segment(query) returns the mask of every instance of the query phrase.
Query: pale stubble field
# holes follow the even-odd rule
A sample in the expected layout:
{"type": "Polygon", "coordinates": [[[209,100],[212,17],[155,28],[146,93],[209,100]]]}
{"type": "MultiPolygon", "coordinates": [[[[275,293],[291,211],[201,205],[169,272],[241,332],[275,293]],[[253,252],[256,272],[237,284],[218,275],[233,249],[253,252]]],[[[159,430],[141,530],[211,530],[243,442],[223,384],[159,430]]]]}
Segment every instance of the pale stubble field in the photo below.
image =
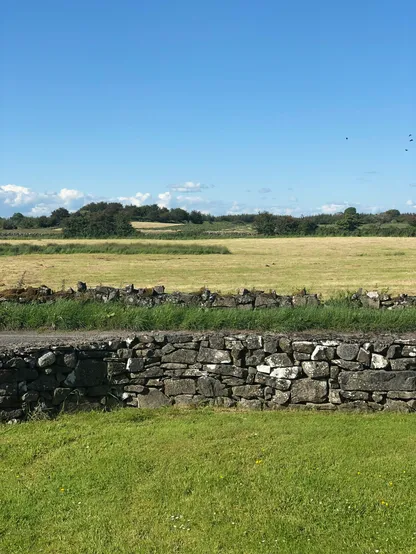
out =
{"type": "MultiPolygon", "coordinates": [[[[205,286],[214,291],[233,292],[240,287],[255,288],[262,290],[274,289],[279,293],[291,293],[304,287],[309,291],[329,296],[342,291],[352,291],[360,287],[371,289],[386,289],[392,293],[404,292],[416,294],[416,238],[370,237],[308,238],[236,239],[188,240],[174,242],[185,244],[221,245],[229,248],[231,255],[171,255],[161,254],[143,255],[93,254],[71,254],[4,256],[0,257],[0,288],[13,287],[23,278],[24,284],[33,286],[45,284],[55,289],[72,286],[80,279],[92,286],[99,284],[117,286],[131,284],[142,287],[163,284],[167,290],[195,291],[205,286]]],[[[46,239],[42,241],[20,241],[41,244],[63,241],[46,239]]],[[[142,243],[172,244],[172,241],[148,241],[140,239],[142,243]]],[[[124,243],[134,241],[120,240],[124,243]]]]}

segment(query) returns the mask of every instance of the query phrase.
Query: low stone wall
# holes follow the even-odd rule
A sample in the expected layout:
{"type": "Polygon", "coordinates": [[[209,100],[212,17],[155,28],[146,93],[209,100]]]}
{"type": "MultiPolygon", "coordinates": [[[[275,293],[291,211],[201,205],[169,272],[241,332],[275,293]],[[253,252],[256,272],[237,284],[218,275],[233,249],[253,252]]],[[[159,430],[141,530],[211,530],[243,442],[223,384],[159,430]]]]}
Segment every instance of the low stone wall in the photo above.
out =
{"type": "Polygon", "coordinates": [[[115,406],[130,406],[142,408],[154,408],[171,405],[206,405],[255,409],[282,409],[286,407],[327,410],[416,411],[416,340],[385,337],[370,340],[349,338],[312,339],[271,334],[166,333],[157,332],[88,344],[65,345],[0,350],[0,420],[7,421],[23,419],[31,415],[47,414],[82,409],[110,409],[115,406]]]}
{"type": "MultiPolygon", "coordinates": [[[[317,306],[325,304],[319,294],[310,294],[304,289],[292,295],[281,295],[273,291],[250,290],[243,288],[236,294],[223,295],[204,288],[197,292],[191,293],[179,292],[165,293],[165,286],[157,286],[149,288],[136,288],[133,284],[123,288],[118,288],[107,286],[88,287],[86,283],[78,282],[76,289],[71,288],[60,291],[55,291],[44,285],[37,287],[17,288],[0,291],[0,302],[29,303],[41,303],[52,302],[61,299],[98,302],[103,303],[120,302],[130,306],[148,307],[149,308],[166,304],[170,304],[187,307],[214,308],[234,308],[247,310],[271,308],[293,308],[305,306],[317,306]]],[[[416,296],[404,294],[394,296],[376,291],[365,291],[361,289],[347,298],[350,306],[378,309],[399,309],[411,307],[416,307],[416,296]]]]}

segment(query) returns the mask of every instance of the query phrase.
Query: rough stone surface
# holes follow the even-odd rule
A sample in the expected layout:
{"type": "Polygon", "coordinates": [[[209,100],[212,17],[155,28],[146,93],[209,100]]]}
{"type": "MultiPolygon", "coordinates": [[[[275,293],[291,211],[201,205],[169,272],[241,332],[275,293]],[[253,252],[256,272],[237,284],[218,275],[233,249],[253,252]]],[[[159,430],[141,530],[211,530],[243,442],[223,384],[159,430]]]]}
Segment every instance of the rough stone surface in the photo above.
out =
{"type": "Polygon", "coordinates": [[[247,399],[251,399],[256,398],[262,395],[262,390],[260,385],[244,385],[242,386],[237,386],[232,388],[233,396],[242,397],[247,399]]]}
{"type": "MultiPolygon", "coordinates": [[[[155,332],[81,343],[57,344],[43,342],[37,346],[13,345],[0,348],[0,421],[6,421],[15,418],[24,419],[28,413],[46,411],[48,415],[66,411],[113,408],[122,406],[143,407],[159,407],[171,404],[182,406],[206,405],[250,409],[307,409],[361,411],[397,411],[408,412],[416,410],[416,339],[381,336],[374,338],[324,338],[305,339],[300,336],[263,335],[256,333],[230,333],[155,332]]],[[[245,293],[241,298],[250,303],[250,295],[245,293]]],[[[278,303],[287,301],[276,296],[273,301],[278,303]]]]}
{"type": "Polygon", "coordinates": [[[305,374],[309,377],[316,379],[316,378],[329,377],[330,372],[328,363],[324,361],[306,361],[302,363],[302,368],[305,374]]]}
{"type": "Polygon", "coordinates": [[[382,391],[388,392],[389,390],[402,391],[413,391],[416,387],[416,371],[404,371],[398,372],[379,370],[369,370],[358,372],[341,372],[339,376],[339,382],[343,390],[382,391]]]}
{"type": "Polygon", "coordinates": [[[147,394],[142,394],[138,396],[138,408],[158,408],[167,406],[172,403],[171,399],[170,399],[157,389],[150,389],[147,394]]]}
{"type": "Polygon", "coordinates": [[[313,342],[307,341],[295,341],[292,343],[292,347],[294,351],[307,354],[311,354],[315,351],[315,346],[313,342]]]}
{"type": "Polygon", "coordinates": [[[196,393],[196,385],[194,379],[180,379],[176,380],[166,380],[164,383],[165,394],[168,396],[174,396],[179,395],[188,394],[192,395],[196,393]]]}
{"type": "Polygon", "coordinates": [[[397,359],[392,359],[391,358],[390,363],[392,370],[397,371],[416,369],[416,358],[399,358],[397,359]]]}
{"type": "Polygon", "coordinates": [[[50,366],[54,364],[56,360],[56,355],[52,352],[47,352],[38,359],[37,363],[38,367],[43,368],[45,368],[50,366]]]}
{"type": "Polygon", "coordinates": [[[65,381],[65,386],[76,387],[89,387],[103,384],[107,382],[107,366],[105,362],[98,360],[86,359],[84,360],[79,360],[75,369],[67,377],[65,381]]]}
{"type": "Polygon", "coordinates": [[[277,378],[278,379],[293,379],[297,378],[300,374],[301,370],[300,366],[293,366],[291,367],[285,367],[279,368],[279,367],[272,370],[270,375],[277,378]]]}
{"type": "Polygon", "coordinates": [[[274,368],[277,367],[288,367],[293,366],[293,363],[287,353],[276,353],[278,354],[273,354],[269,356],[265,359],[265,363],[270,366],[274,368]]]}
{"type": "MultiPolygon", "coordinates": [[[[197,357],[197,352],[193,350],[183,349],[179,349],[167,355],[163,355],[162,360],[163,363],[179,363],[192,364],[196,361],[197,357]]],[[[203,349],[208,351],[210,349],[203,349]]],[[[216,361],[212,363],[217,363],[216,361]]],[[[202,360],[197,360],[200,361],[202,360]]]]}
{"type": "Polygon", "coordinates": [[[199,392],[202,396],[209,397],[228,396],[228,390],[225,385],[218,380],[208,376],[204,376],[199,378],[197,382],[197,387],[199,392]]]}
{"type": "Polygon", "coordinates": [[[357,360],[358,362],[363,364],[368,365],[371,363],[371,353],[367,350],[364,348],[360,348],[357,356],[357,360]]]}
{"type": "Polygon", "coordinates": [[[285,392],[277,390],[276,390],[274,394],[271,398],[270,401],[272,404],[283,405],[288,403],[290,399],[290,392],[285,392]]]}
{"type": "Polygon", "coordinates": [[[296,381],[292,384],[291,393],[291,399],[292,403],[305,403],[303,402],[321,403],[325,402],[327,397],[328,386],[326,381],[319,381],[311,379],[303,379],[296,381]]]}
{"type": "Polygon", "coordinates": [[[371,368],[378,369],[384,369],[388,367],[389,365],[389,361],[387,358],[380,354],[373,353],[371,357],[371,368]]]}
{"type": "Polygon", "coordinates": [[[225,350],[221,350],[205,348],[201,348],[197,357],[197,361],[201,363],[216,364],[228,364],[232,362],[230,352],[225,350]]]}
{"type": "Polygon", "coordinates": [[[395,400],[387,398],[384,408],[384,411],[400,412],[407,413],[411,411],[410,407],[405,401],[401,400],[395,400]]]}
{"type": "Polygon", "coordinates": [[[342,359],[348,361],[352,361],[356,359],[358,355],[360,348],[360,346],[356,344],[350,344],[346,343],[344,344],[340,344],[337,348],[337,355],[342,359]]]}

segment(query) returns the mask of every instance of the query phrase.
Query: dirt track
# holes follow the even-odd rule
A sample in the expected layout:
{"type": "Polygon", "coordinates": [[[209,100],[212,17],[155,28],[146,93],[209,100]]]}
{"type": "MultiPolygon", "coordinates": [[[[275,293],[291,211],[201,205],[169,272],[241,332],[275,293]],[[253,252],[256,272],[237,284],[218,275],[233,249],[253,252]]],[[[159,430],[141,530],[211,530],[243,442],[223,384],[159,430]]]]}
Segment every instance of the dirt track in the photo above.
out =
{"type": "MultiPolygon", "coordinates": [[[[0,348],[13,349],[42,346],[46,347],[62,345],[79,345],[85,343],[97,342],[114,339],[124,339],[135,334],[139,334],[132,331],[122,330],[116,330],[114,331],[91,331],[55,332],[42,332],[38,333],[31,331],[26,331],[18,332],[14,331],[6,332],[0,332],[0,348]]],[[[334,332],[330,330],[304,332],[300,333],[288,333],[252,331],[245,330],[241,331],[232,330],[212,331],[212,333],[218,333],[223,334],[239,332],[245,334],[257,333],[262,335],[275,334],[282,336],[290,335],[291,337],[295,337],[299,340],[321,340],[340,339],[353,341],[358,340],[369,341],[373,338],[380,340],[392,340],[393,336],[401,340],[408,340],[416,344],[416,333],[393,333],[384,335],[375,333],[346,333],[334,332]]],[[[208,331],[203,332],[193,331],[175,331],[179,334],[192,334],[194,335],[211,333],[208,331]]],[[[169,331],[162,331],[173,335],[176,332],[169,329],[169,331]]],[[[150,331],[145,334],[151,334],[150,331]]]]}
{"type": "Polygon", "coordinates": [[[93,342],[114,339],[125,338],[133,334],[126,331],[112,332],[89,331],[67,332],[47,332],[43,333],[29,332],[20,332],[12,331],[10,332],[0,332],[0,347],[15,348],[31,346],[45,346],[64,345],[79,344],[87,342],[93,342]]]}

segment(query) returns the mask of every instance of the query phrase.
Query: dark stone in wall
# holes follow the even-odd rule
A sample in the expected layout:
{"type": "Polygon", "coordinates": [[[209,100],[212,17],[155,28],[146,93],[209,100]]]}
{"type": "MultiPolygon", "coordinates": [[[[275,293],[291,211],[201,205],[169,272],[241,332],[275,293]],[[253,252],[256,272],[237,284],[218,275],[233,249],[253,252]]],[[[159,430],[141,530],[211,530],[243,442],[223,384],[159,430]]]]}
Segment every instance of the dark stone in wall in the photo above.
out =
{"type": "Polygon", "coordinates": [[[85,359],[78,362],[75,369],[67,377],[64,385],[74,387],[94,386],[103,384],[107,382],[107,366],[105,362],[99,360],[89,359],[85,359]]]}

